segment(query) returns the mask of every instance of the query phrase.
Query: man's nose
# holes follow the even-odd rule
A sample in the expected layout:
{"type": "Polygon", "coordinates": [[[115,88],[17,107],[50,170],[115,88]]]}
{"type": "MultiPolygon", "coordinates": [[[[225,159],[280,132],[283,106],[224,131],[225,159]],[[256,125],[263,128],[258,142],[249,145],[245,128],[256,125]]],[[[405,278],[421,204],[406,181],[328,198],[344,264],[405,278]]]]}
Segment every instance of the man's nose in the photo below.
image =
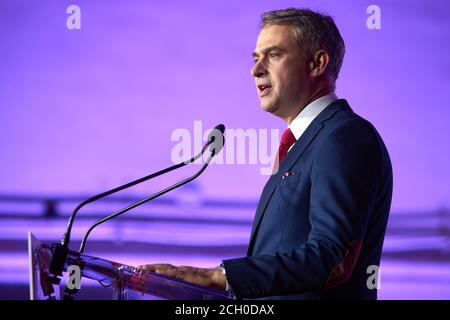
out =
{"type": "Polygon", "coordinates": [[[251,71],[251,75],[254,77],[260,77],[268,73],[263,63],[262,59],[255,63],[256,64],[252,67],[251,71]]]}

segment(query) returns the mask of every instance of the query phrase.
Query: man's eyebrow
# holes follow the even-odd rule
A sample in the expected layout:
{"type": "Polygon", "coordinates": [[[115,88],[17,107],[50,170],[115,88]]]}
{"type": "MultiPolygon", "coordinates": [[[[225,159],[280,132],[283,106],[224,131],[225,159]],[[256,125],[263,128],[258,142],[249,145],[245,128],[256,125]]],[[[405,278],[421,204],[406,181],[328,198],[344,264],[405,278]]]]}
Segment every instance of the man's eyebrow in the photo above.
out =
{"type": "MultiPolygon", "coordinates": [[[[280,48],[279,46],[273,45],[275,46],[272,46],[265,48],[261,50],[261,53],[265,54],[272,51],[276,50],[284,52],[287,50],[280,48]]],[[[254,58],[259,57],[259,53],[255,51],[252,53],[252,57],[254,58]]]]}

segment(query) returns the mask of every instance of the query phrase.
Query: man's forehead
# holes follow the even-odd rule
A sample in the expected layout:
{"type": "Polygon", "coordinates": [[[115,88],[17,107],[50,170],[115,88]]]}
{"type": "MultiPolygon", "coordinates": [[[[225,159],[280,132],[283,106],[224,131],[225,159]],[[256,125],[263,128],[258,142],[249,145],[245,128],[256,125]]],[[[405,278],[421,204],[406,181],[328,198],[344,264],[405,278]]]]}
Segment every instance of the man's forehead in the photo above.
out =
{"type": "Polygon", "coordinates": [[[269,49],[279,48],[285,50],[294,43],[290,32],[291,30],[289,26],[272,25],[263,28],[260,32],[257,39],[255,48],[254,53],[263,53],[269,49]]]}

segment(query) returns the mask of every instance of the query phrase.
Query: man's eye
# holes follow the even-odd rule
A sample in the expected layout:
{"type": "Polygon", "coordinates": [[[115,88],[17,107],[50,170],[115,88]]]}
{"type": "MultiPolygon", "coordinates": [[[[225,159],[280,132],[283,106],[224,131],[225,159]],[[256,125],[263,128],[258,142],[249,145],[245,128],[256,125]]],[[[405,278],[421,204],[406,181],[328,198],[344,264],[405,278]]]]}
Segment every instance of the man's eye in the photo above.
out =
{"type": "Polygon", "coordinates": [[[269,57],[271,59],[276,59],[280,56],[277,54],[270,54],[269,57]]]}

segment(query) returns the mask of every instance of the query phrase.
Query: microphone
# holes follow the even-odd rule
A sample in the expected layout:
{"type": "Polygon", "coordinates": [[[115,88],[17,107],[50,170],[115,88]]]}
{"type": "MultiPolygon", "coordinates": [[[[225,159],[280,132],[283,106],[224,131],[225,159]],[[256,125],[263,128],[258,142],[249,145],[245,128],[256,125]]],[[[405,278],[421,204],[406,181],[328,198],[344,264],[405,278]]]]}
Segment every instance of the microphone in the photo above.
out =
{"type": "MultiPolygon", "coordinates": [[[[130,182],[94,196],[80,203],[73,211],[69,219],[66,231],[61,239],[60,243],[56,243],[52,245],[52,260],[49,267],[49,279],[54,284],[59,284],[60,282],[59,276],[61,276],[68,253],[72,227],[75,217],[81,208],[88,204],[110,195],[131,187],[154,178],[182,167],[197,160],[197,159],[203,155],[209,146],[213,145],[213,151],[212,149],[210,159],[223,148],[225,126],[222,124],[218,124],[211,132],[208,137],[208,140],[200,152],[188,160],[143,177],[130,182]]],[[[85,239],[80,248],[80,250],[84,248],[85,239]]],[[[203,169],[197,176],[201,174],[207,165],[201,168],[203,169]]],[[[131,205],[129,209],[123,212],[125,212],[132,209],[131,205]]],[[[206,161],[208,165],[211,159],[206,161]]],[[[192,176],[192,180],[197,177],[192,176]]],[[[169,191],[169,190],[161,194],[161,195],[169,191]]],[[[85,237],[87,238],[88,233],[85,237]]]]}
{"type": "Polygon", "coordinates": [[[217,155],[220,152],[224,145],[225,141],[224,133],[225,129],[225,127],[223,124],[219,124],[212,130],[208,136],[208,142],[210,142],[213,147],[211,151],[213,156],[217,155]]]}
{"type": "Polygon", "coordinates": [[[224,145],[224,132],[225,128],[223,124],[219,124],[221,125],[216,126],[208,136],[208,140],[211,144],[210,154],[205,162],[200,169],[194,175],[172,185],[147,197],[128,206],[106,217],[100,219],[91,226],[86,233],[81,243],[79,251],[80,254],[83,253],[86,243],[87,239],[94,228],[95,228],[101,224],[123,214],[128,211],[139,206],[160,196],[184,185],[200,176],[209,164],[213,157],[220,152],[224,145]]]}

